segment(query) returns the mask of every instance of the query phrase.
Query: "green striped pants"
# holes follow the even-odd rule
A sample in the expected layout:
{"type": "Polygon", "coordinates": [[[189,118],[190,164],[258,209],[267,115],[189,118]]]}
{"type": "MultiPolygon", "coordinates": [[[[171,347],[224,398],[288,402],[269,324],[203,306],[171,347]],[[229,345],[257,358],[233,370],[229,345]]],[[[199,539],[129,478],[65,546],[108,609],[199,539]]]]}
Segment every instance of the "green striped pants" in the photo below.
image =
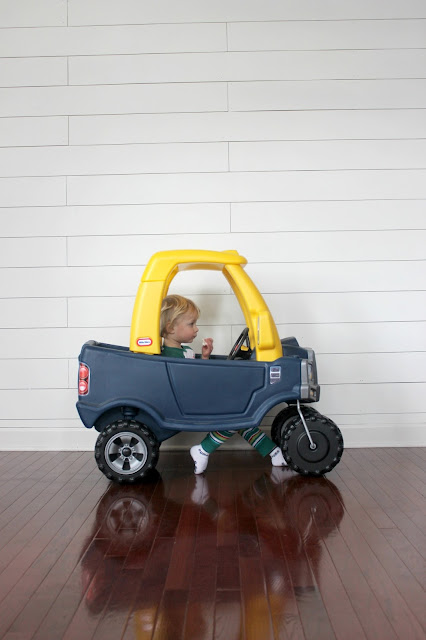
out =
{"type": "MultiPolygon", "coordinates": [[[[240,435],[264,457],[270,453],[276,446],[269,437],[265,434],[257,427],[238,430],[237,433],[240,435]]],[[[208,453],[211,453],[215,450],[222,444],[232,437],[236,432],[234,431],[215,431],[208,434],[201,443],[202,448],[208,453]]]]}

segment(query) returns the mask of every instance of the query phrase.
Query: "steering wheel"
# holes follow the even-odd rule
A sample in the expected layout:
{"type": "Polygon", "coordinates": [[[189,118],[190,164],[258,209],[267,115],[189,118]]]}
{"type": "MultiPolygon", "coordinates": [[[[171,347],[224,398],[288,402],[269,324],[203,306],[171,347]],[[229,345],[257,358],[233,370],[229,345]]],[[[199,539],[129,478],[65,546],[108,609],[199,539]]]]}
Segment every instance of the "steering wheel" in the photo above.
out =
{"type": "Polygon", "coordinates": [[[249,329],[246,327],[241,333],[232,348],[227,358],[228,360],[232,360],[236,359],[239,352],[245,341],[248,349],[247,355],[243,359],[249,358],[252,352],[250,345],[249,338],[248,340],[249,329]]]}

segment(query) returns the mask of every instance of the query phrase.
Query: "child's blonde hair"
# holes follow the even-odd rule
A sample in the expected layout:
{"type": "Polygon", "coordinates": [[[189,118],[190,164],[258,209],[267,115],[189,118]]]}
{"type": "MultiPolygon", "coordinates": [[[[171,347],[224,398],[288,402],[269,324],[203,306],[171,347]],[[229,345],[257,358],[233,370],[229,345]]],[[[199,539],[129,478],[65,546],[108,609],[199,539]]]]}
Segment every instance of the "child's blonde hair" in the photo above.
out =
{"type": "Polygon", "coordinates": [[[160,323],[160,334],[163,338],[166,333],[166,328],[168,324],[171,329],[178,319],[183,315],[189,312],[196,314],[198,319],[200,314],[200,310],[192,300],[179,295],[169,295],[163,299],[161,308],[160,323]]]}

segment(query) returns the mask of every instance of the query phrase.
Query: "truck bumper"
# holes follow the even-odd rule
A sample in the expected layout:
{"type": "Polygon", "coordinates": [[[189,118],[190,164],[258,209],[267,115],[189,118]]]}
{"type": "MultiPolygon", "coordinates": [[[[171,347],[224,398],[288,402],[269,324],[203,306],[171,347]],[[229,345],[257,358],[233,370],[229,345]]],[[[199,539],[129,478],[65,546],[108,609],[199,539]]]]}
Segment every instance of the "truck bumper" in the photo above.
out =
{"type": "Polygon", "coordinates": [[[309,358],[301,360],[301,378],[300,399],[304,402],[317,402],[320,398],[320,387],[318,381],[315,354],[313,350],[307,349],[308,357],[309,358]]]}
{"type": "Polygon", "coordinates": [[[320,398],[320,386],[318,385],[307,384],[307,385],[301,384],[301,401],[306,402],[318,402],[320,398]]]}

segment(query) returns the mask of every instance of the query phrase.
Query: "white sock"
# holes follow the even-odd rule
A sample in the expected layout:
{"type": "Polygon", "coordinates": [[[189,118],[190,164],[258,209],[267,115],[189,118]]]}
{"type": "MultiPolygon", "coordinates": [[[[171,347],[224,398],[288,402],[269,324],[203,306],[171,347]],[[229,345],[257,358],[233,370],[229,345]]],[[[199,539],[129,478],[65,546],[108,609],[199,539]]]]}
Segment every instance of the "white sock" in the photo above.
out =
{"type": "Polygon", "coordinates": [[[270,455],[273,467],[274,466],[286,466],[287,464],[283,456],[281,449],[277,446],[269,455],[270,455]]]}
{"type": "Polygon", "coordinates": [[[190,454],[195,464],[194,473],[198,475],[204,472],[207,467],[208,463],[209,454],[199,445],[194,445],[190,450],[190,454]]]}
{"type": "Polygon", "coordinates": [[[277,467],[273,466],[271,472],[270,477],[274,485],[278,485],[282,483],[284,481],[289,478],[288,472],[285,468],[281,467],[277,467]]]}
{"type": "Polygon", "coordinates": [[[199,505],[203,505],[209,498],[209,494],[207,480],[205,476],[201,476],[197,475],[194,481],[195,485],[191,495],[191,498],[193,502],[199,505]]]}

